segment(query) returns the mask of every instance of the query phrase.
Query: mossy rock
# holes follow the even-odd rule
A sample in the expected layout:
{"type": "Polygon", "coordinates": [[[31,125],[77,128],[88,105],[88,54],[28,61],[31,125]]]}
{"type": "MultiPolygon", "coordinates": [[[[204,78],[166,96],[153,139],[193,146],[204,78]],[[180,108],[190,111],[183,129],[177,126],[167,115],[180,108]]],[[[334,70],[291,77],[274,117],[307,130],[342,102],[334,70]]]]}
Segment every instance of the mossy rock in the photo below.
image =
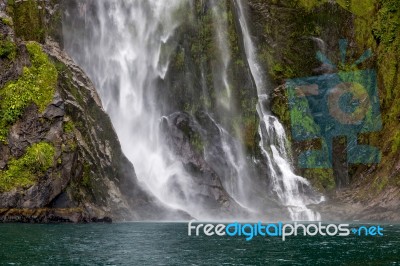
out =
{"type": "Polygon", "coordinates": [[[317,188],[320,192],[332,192],[336,187],[334,174],[332,169],[329,169],[320,168],[316,169],[305,169],[302,171],[302,175],[306,178],[312,183],[313,187],[317,188]]]}
{"type": "Polygon", "coordinates": [[[55,67],[46,54],[42,50],[41,46],[35,42],[30,42],[25,45],[30,55],[31,67],[24,67],[22,76],[18,80],[8,82],[0,91],[0,96],[2,100],[0,104],[0,141],[6,141],[9,129],[18,119],[23,113],[26,107],[27,107],[31,104],[35,104],[39,107],[39,112],[43,112],[53,99],[56,87],[57,87],[58,73],[55,67]]]}
{"type": "Polygon", "coordinates": [[[38,177],[45,175],[47,170],[54,165],[55,147],[51,144],[46,142],[42,142],[33,145],[28,148],[26,152],[22,157],[17,159],[14,158],[8,161],[8,169],[4,171],[0,171],[0,192],[8,191],[18,187],[28,187],[33,185],[37,181],[38,177]]]}
{"type": "Polygon", "coordinates": [[[9,38],[3,39],[0,36],[0,58],[3,59],[14,60],[16,56],[17,52],[17,48],[15,43],[11,40],[9,38]]]}
{"type": "Polygon", "coordinates": [[[46,30],[45,29],[44,19],[45,17],[45,8],[44,1],[29,0],[21,1],[8,0],[9,13],[12,15],[14,24],[15,31],[16,35],[24,40],[31,41],[44,42],[46,30]]]}

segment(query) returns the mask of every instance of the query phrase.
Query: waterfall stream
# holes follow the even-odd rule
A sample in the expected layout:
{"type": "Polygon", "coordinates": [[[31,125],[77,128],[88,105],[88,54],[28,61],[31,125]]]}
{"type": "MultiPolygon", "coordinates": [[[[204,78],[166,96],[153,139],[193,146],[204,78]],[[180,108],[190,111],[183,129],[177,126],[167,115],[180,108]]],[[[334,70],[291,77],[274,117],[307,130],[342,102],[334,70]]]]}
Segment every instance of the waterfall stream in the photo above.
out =
{"type": "MultiPolygon", "coordinates": [[[[160,122],[165,116],[157,102],[161,88],[159,82],[165,79],[176,44],[172,38],[184,19],[178,15],[181,7],[188,3],[193,4],[190,0],[125,0],[76,1],[78,14],[66,12],[64,22],[65,49],[86,72],[95,84],[107,112],[110,116],[121,143],[124,152],[135,168],[136,173],[144,188],[168,206],[186,211],[192,216],[201,219],[216,219],[209,211],[209,206],[197,202],[193,197],[199,188],[191,182],[190,174],[163,141],[160,135],[160,122]],[[180,188],[178,193],[170,186],[171,182],[180,188]],[[78,19],[83,27],[75,27],[78,19]]],[[[290,161],[284,128],[280,123],[268,110],[268,86],[257,59],[244,12],[244,4],[239,0],[234,2],[239,19],[247,63],[257,90],[259,102],[257,108],[261,123],[259,129],[261,151],[268,165],[272,188],[281,204],[289,211],[291,220],[320,220],[319,214],[309,209],[306,205],[318,203],[321,199],[306,195],[311,189],[307,180],[294,174],[290,161]]],[[[212,114],[208,114],[210,119],[218,128],[224,161],[229,170],[220,171],[222,185],[231,198],[245,209],[253,211],[250,198],[257,186],[249,171],[251,167],[241,144],[224,128],[236,112],[232,99],[233,95],[231,90],[228,69],[231,60],[228,42],[226,18],[220,14],[226,12],[219,1],[211,0],[215,35],[219,53],[219,69],[214,80],[214,86],[219,88],[217,94],[221,111],[220,117],[225,117],[224,121],[215,121],[212,114]]],[[[203,96],[208,99],[205,72],[202,65],[200,75],[203,96]]],[[[212,165],[214,158],[204,150],[205,160],[212,165]]]]}
{"type": "Polygon", "coordinates": [[[235,0],[239,17],[239,21],[243,37],[243,42],[248,63],[256,87],[259,100],[257,108],[261,123],[260,122],[259,133],[261,139],[260,146],[263,154],[267,160],[271,179],[273,184],[273,188],[283,205],[287,207],[290,213],[292,220],[320,220],[320,214],[306,207],[309,204],[316,204],[324,200],[321,198],[310,198],[304,193],[305,187],[310,187],[309,181],[300,176],[294,174],[290,161],[287,149],[287,140],[284,128],[277,118],[273,116],[267,108],[269,106],[268,85],[266,78],[257,60],[256,50],[251,37],[249,27],[245,16],[244,3],[240,0],[235,0]]]}
{"type": "Polygon", "coordinates": [[[174,11],[180,6],[182,0],[165,1],[153,0],[144,1],[140,0],[125,1],[115,0],[105,1],[81,1],[79,4],[85,20],[84,36],[82,40],[71,32],[65,31],[64,35],[66,39],[65,48],[84,69],[95,83],[106,110],[110,116],[123,148],[124,153],[133,164],[138,178],[152,194],[171,207],[184,210],[196,217],[204,217],[203,210],[195,204],[191,205],[191,201],[181,202],[168,188],[168,182],[172,177],[182,187],[186,198],[190,198],[193,193],[185,171],[180,163],[163,144],[159,135],[159,126],[162,115],[154,100],[157,95],[157,80],[163,79],[168,68],[170,54],[166,48],[168,42],[179,22],[173,16],[174,11]]]}

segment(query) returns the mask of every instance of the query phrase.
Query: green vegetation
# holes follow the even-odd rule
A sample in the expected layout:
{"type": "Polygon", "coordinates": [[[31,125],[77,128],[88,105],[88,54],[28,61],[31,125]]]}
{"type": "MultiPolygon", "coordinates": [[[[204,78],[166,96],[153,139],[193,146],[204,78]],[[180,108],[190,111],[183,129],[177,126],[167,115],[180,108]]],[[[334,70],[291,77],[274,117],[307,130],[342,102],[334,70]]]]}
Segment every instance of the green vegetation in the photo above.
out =
{"type": "MultiPolygon", "coordinates": [[[[377,0],[361,0],[363,1],[355,0],[336,0],[336,3],[340,5],[340,6],[358,16],[361,16],[365,15],[374,10],[374,5],[376,1],[377,0]]],[[[330,1],[326,0],[298,0],[298,3],[304,8],[308,11],[309,11],[326,3],[330,1]]]]}
{"type": "Polygon", "coordinates": [[[377,177],[373,183],[372,186],[375,190],[374,192],[377,194],[379,193],[388,185],[389,181],[387,177],[382,177],[384,178],[377,177]]]}
{"type": "Polygon", "coordinates": [[[305,9],[309,11],[314,8],[319,6],[327,2],[327,0],[298,0],[300,5],[305,8],[305,9]]]}
{"type": "Polygon", "coordinates": [[[29,0],[21,1],[17,2],[13,0],[8,0],[8,12],[12,15],[15,31],[17,36],[23,39],[28,41],[32,41],[43,42],[45,37],[44,18],[44,14],[45,10],[44,6],[44,2],[33,0],[29,0]]]}
{"type": "Polygon", "coordinates": [[[68,134],[73,132],[75,127],[72,121],[69,120],[69,121],[64,122],[63,128],[64,130],[64,132],[68,134]]]}
{"type": "MultiPolygon", "coordinates": [[[[179,9],[179,19],[184,22],[177,30],[176,38],[179,44],[176,48],[170,66],[168,82],[170,89],[166,95],[167,101],[177,109],[182,110],[193,115],[198,111],[202,111],[206,108],[208,112],[216,114],[214,118],[222,123],[233,137],[240,139],[249,153],[254,155],[258,147],[256,136],[258,127],[258,121],[255,107],[257,103],[257,93],[247,72],[247,65],[243,59],[240,36],[238,35],[234,12],[234,6],[232,2],[227,0],[218,1],[206,5],[203,1],[195,0],[192,13],[190,5],[182,5],[179,9]],[[217,23],[221,26],[224,31],[226,38],[223,49],[229,50],[229,59],[226,71],[228,84],[224,84],[220,77],[220,72],[226,70],[221,56],[225,51],[221,53],[217,35],[217,23]],[[213,8],[219,9],[217,17],[214,13],[213,8]],[[225,86],[229,87],[231,93],[229,97],[225,86]],[[234,126],[230,123],[225,121],[235,121],[234,126]],[[195,75],[192,73],[200,73],[195,75]]],[[[196,147],[202,151],[202,144],[195,139],[196,147]]]]}
{"type": "Polygon", "coordinates": [[[34,184],[37,180],[41,176],[45,175],[46,171],[53,166],[54,162],[55,150],[54,146],[46,142],[42,142],[33,145],[27,149],[26,153],[21,158],[17,159],[13,159],[9,160],[8,165],[8,169],[4,171],[0,171],[0,191],[2,192],[11,190],[17,187],[28,187],[34,184]]]}
{"type": "Polygon", "coordinates": [[[385,98],[383,103],[385,107],[395,102],[395,98],[399,96],[398,92],[400,89],[400,82],[398,78],[398,64],[400,57],[400,40],[399,36],[400,32],[400,2],[393,0],[380,0],[381,7],[379,11],[378,10],[377,19],[373,25],[373,30],[374,38],[379,42],[378,51],[378,58],[379,74],[382,76],[384,88],[384,96],[385,98]]]}
{"type": "Polygon", "coordinates": [[[391,149],[392,153],[395,154],[399,151],[400,147],[400,132],[397,132],[394,138],[391,149]]]}
{"type": "Polygon", "coordinates": [[[349,12],[338,6],[325,1],[309,0],[299,0],[297,1],[276,1],[277,5],[267,9],[269,16],[265,16],[263,12],[256,12],[252,15],[257,22],[256,25],[261,21],[262,23],[257,30],[263,33],[259,35],[259,47],[260,61],[269,72],[275,84],[282,85],[288,78],[314,76],[315,72],[313,70],[321,66],[320,62],[316,59],[316,41],[310,37],[318,37],[326,40],[327,29],[338,28],[338,40],[346,36],[350,28],[347,23],[350,16],[349,12]],[[279,20],[279,24],[275,23],[279,20]]]}
{"type": "MultiPolygon", "coordinates": [[[[291,119],[288,102],[288,98],[287,91],[285,87],[286,86],[281,86],[279,90],[279,94],[272,98],[271,110],[278,118],[284,125],[289,126],[290,124],[291,119]]],[[[290,138],[290,133],[289,136],[290,138]]]]}
{"type": "MultiPolygon", "coordinates": [[[[363,143],[377,147],[382,151],[383,157],[381,162],[365,181],[367,189],[360,197],[365,198],[381,191],[387,186],[391,184],[400,185],[400,178],[399,174],[393,171],[393,160],[398,160],[398,153],[400,145],[400,125],[399,121],[400,113],[400,106],[398,102],[400,99],[400,85],[399,72],[400,50],[400,1],[396,0],[367,0],[363,1],[349,0],[336,0],[336,2],[341,8],[345,9],[353,14],[351,20],[353,24],[346,27],[352,30],[351,34],[345,32],[342,36],[337,36],[338,39],[347,36],[348,38],[357,42],[358,51],[354,55],[361,55],[367,48],[372,48],[374,54],[374,58],[363,63],[360,69],[375,68],[378,72],[378,83],[382,117],[383,123],[383,130],[375,134],[369,134],[363,137],[363,143]]],[[[320,3],[325,1],[299,0],[300,5],[308,12],[314,8],[320,6],[319,10],[323,9],[320,3]]],[[[344,71],[354,71],[355,69],[339,66],[344,71]]],[[[367,117],[372,115],[368,113],[367,117]]]]}
{"type": "Polygon", "coordinates": [[[88,188],[90,187],[91,181],[91,176],[90,174],[91,170],[91,166],[88,164],[84,164],[83,169],[82,185],[88,188]]]}
{"type": "Polygon", "coordinates": [[[318,125],[314,121],[313,117],[310,112],[308,101],[305,97],[301,98],[299,97],[295,98],[294,91],[293,89],[289,89],[289,94],[294,94],[289,96],[290,99],[296,99],[292,104],[290,113],[291,119],[291,127],[295,130],[292,132],[296,132],[298,139],[302,139],[306,140],[320,135],[319,132],[320,130],[318,125]]]}
{"type": "Polygon", "coordinates": [[[397,45],[399,44],[398,35],[400,28],[400,2],[393,0],[381,0],[380,3],[382,6],[378,13],[378,21],[375,21],[374,34],[375,38],[378,39],[381,44],[384,45],[387,50],[390,50],[392,44],[397,45]]]}
{"type": "Polygon", "coordinates": [[[275,63],[277,64],[273,65],[271,75],[272,73],[272,78],[276,80],[281,80],[291,78],[295,77],[294,76],[294,70],[288,65],[283,65],[279,63],[275,63]]]}
{"type": "Polygon", "coordinates": [[[8,38],[4,40],[0,37],[0,58],[6,58],[10,60],[14,60],[16,56],[17,52],[17,48],[15,43],[9,39],[8,38]]]}
{"type": "Polygon", "coordinates": [[[183,49],[180,50],[176,52],[175,60],[173,60],[175,64],[175,66],[178,70],[183,71],[185,66],[185,54],[183,49]]]}
{"type": "Polygon", "coordinates": [[[42,50],[40,44],[33,42],[28,42],[26,46],[30,56],[32,67],[24,67],[22,76],[18,80],[9,82],[0,91],[1,102],[0,103],[0,141],[5,141],[9,130],[10,126],[14,124],[23,113],[25,108],[34,103],[39,108],[39,112],[43,112],[53,99],[55,89],[57,85],[58,73],[56,69],[47,56],[42,50]]]}
{"type": "Polygon", "coordinates": [[[335,180],[333,171],[332,169],[316,168],[314,169],[307,169],[303,172],[303,176],[309,180],[315,188],[316,188],[323,192],[324,191],[328,191],[326,192],[333,191],[336,187],[335,180]]]}
{"type": "Polygon", "coordinates": [[[258,143],[259,139],[258,132],[258,119],[254,116],[253,119],[249,118],[244,121],[243,139],[244,146],[247,152],[254,155],[258,152],[257,149],[259,148],[258,143]]]}
{"type": "Polygon", "coordinates": [[[400,125],[399,121],[400,113],[400,106],[398,103],[400,100],[400,82],[399,75],[400,47],[400,2],[395,0],[377,0],[378,9],[373,16],[367,20],[368,22],[367,26],[373,29],[373,33],[368,36],[370,42],[375,41],[377,45],[376,49],[378,70],[379,88],[379,94],[381,102],[381,109],[383,121],[383,130],[378,138],[370,138],[370,143],[384,150],[388,150],[388,153],[384,152],[382,162],[379,166],[377,172],[378,177],[375,179],[373,188],[378,192],[382,190],[389,184],[400,185],[396,180],[400,180],[400,174],[394,175],[392,164],[394,158],[398,160],[398,155],[400,144],[400,125]],[[382,142],[382,139],[387,140],[382,142]]]}
{"type": "Polygon", "coordinates": [[[348,10],[352,13],[358,16],[364,16],[368,15],[372,12],[373,12],[375,8],[375,4],[376,0],[361,0],[363,1],[355,0],[336,0],[337,4],[338,4],[342,7],[348,10]]]}
{"type": "Polygon", "coordinates": [[[202,139],[199,133],[195,132],[190,132],[189,139],[190,143],[195,150],[199,153],[202,154],[204,150],[204,144],[202,139]]]}
{"type": "Polygon", "coordinates": [[[2,23],[9,26],[13,26],[13,23],[11,19],[7,18],[1,18],[2,23]]]}

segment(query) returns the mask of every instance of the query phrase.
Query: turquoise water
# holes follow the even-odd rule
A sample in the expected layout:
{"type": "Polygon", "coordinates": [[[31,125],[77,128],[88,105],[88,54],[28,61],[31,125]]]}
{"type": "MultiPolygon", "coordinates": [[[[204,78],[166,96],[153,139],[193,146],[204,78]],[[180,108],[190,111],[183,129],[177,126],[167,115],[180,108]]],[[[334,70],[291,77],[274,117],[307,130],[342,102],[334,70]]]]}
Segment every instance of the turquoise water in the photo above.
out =
{"type": "Polygon", "coordinates": [[[289,237],[284,243],[278,238],[257,237],[247,243],[242,237],[188,237],[187,232],[187,223],[125,223],[118,224],[56,225],[8,224],[0,225],[0,264],[29,265],[183,265],[317,265],[400,265],[400,226],[384,225],[384,237],[323,237],[319,236],[311,237],[289,237]]]}

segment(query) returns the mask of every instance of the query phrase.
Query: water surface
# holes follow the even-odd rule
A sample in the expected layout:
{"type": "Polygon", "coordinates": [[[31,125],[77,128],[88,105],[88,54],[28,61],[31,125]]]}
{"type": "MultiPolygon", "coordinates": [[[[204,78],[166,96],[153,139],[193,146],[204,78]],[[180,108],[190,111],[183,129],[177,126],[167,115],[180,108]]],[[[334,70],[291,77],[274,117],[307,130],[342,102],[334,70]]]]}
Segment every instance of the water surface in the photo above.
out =
{"type": "Polygon", "coordinates": [[[269,265],[344,265],[377,265],[400,265],[400,226],[384,225],[384,237],[358,237],[354,236],[344,237],[290,237],[284,242],[278,238],[270,238],[258,237],[248,242],[239,237],[188,237],[186,223],[123,223],[113,224],[60,225],[8,224],[0,225],[0,264],[5,265],[116,265],[269,265]]]}

